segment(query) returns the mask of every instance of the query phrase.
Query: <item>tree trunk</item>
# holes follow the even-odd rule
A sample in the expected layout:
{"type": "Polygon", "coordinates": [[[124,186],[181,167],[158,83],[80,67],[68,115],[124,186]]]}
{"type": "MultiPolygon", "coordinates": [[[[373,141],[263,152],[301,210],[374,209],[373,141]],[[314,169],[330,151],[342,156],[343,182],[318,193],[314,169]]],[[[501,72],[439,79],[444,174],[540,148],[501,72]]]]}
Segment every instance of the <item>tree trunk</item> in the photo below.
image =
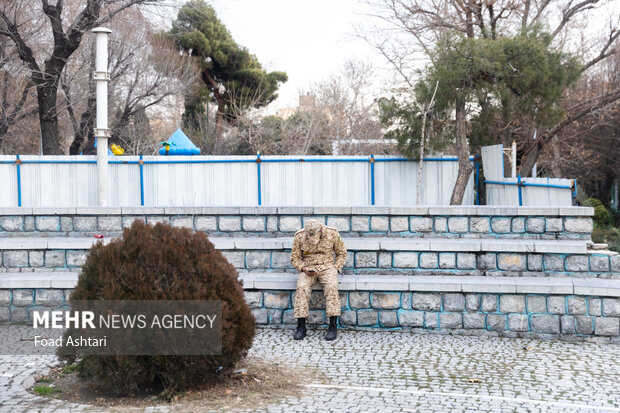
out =
{"type": "Polygon", "coordinates": [[[57,93],[58,87],[56,82],[51,83],[47,82],[42,84],[37,85],[37,96],[39,108],[39,114],[42,142],[42,153],[45,155],[62,155],[63,153],[59,134],[58,121],[56,109],[57,103],[57,93]]]}
{"type": "Polygon", "coordinates": [[[534,143],[530,150],[525,154],[521,161],[519,172],[520,176],[531,176],[532,170],[534,165],[537,161],[540,154],[542,150],[542,143],[539,141],[534,143]]]}
{"type": "Polygon", "coordinates": [[[423,117],[421,135],[420,151],[420,155],[418,169],[417,183],[416,190],[417,188],[416,197],[416,205],[420,205],[421,199],[422,184],[423,164],[424,160],[425,140],[426,113],[426,109],[423,113],[423,117]]]}
{"type": "Polygon", "coordinates": [[[465,104],[465,97],[460,93],[458,93],[455,106],[456,122],[456,146],[458,161],[458,173],[457,178],[450,201],[450,205],[461,205],[464,197],[466,187],[473,168],[469,160],[469,151],[466,133],[465,104]]]}
{"type": "Polygon", "coordinates": [[[425,105],[423,110],[422,117],[423,115],[421,134],[420,155],[418,171],[417,182],[416,205],[420,205],[421,200],[422,184],[423,164],[424,160],[426,133],[426,127],[427,115],[432,107],[438,87],[439,81],[437,81],[435,87],[434,92],[428,105],[425,105]]]}
{"type": "Polygon", "coordinates": [[[222,144],[221,140],[222,136],[222,124],[223,122],[225,105],[223,101],[218,101],[218,107],[216,117],[216,121],[213,138],[214,144],[213,148],[214,154],[220,154],[222,150],[222,144]]]}
{"type": "MultiPolygon", "coordinates": [[[[502,98],[502,121],[504,125],[510,125],[512,117],[512,100],[508,97],[504,97],[506,98],[502,98]]],[[[503,146],[504,150],[511,148],[513,138],[511,132],[512,128],[507,127],[503,127],[499,133],[500,137],[500,141],[503,146]]],[[[503,152],[502,154],[504,177],[511,177],[511,170],[512,166],[511,161],[511,157],[507,155],[503,152]]]]}
{"type": "Polygon", "coordinates": [[[551,170],[554,178],[562,178],[562,173],[560,165],[561,153],[557,136],[554,136],[551,141],[552,148],[553,152],[553,158],[551,162],[551,170]]]}
{"type": "Polygon", "coordinates": [[[75,134],[74,139],[70,147],[70,155],[78,155],[84,151],[85,142],[87,144],[90,136],[93,135],[95,103],[95,98],[90,94],[88,100],[86,110],[82,113],[79,127],[75,134]]]}

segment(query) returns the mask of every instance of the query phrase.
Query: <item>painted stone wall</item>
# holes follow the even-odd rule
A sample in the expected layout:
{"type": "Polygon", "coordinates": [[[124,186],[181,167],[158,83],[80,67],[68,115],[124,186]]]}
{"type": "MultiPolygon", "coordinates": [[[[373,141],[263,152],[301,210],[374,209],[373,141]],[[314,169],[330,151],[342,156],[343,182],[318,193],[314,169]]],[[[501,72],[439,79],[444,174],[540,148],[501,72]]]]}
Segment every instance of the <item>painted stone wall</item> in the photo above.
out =
{"type": "Polygon", "coordinates": [[[328,225],[336,228],[345,236],[382,236],[448,238],[511,238],[534,239],[578,239],[589,240],[592,229],[591,208],[569,207],[561,208],[509,207],[479,206],[475,207],[241,207],[177,208],[9,208],[0,208],[0,236],[9,236],[21,233],[39,233],[47,235],[87,236],[96,233],[118,234],[135,220],[139,219],[150,223],[165,222],[218,236],[262,236],[291,235],[303,226],[308,219],[318,219],[328,225]]]}
{"type": "MultiPolygon", "coordinates": [[[[597,336],[609,337],[618,342],[620,331],[620,299],[569,295],[448,293],[369,291],[342,291],[340,295],[342,312],[340,323],[342,327],[352,327],[431,330],[435,331],[479,333],[486,331],[502,333],[513,336],[556,337],[577,339],[597,336]]],[[[258,324],[283,325],[295,323],[292,307],[295,292],[271,290],[267,291],[246,291],[246,300],[251,307],[258,324]]],[[[328,321],[323,309],[325,304],[322,292],[314,291],[311,295],[309,324],[326,325],[328,321]]]]}
{"type": "MultiPolygon", "coordinates": [[[[385,291],[340,291],[340,297],[342,314],[339,321],[342,328],[410,329],[416,331],[438,331],[452,333],[477,334],[491,332],[510,336],[579,339],[602,337],[620,343],[620,298],[570,295],[535,294],[505,294],[385,291]]],[[[31,321],[31,312],[36,309],[69,309],[68,304],[70,289],[23,289],[0,290],[0,322],[21,323],[31,321]]],[[[291,326],[295,324],[292,307],[295,291],[275,290],[245,290],[246,299],[259,325],[291,326]]],[[[324,312],[325,302],[321,291],[312,291],[308,324],[319,326],[327,325],[328,320],[324,312]]]]}

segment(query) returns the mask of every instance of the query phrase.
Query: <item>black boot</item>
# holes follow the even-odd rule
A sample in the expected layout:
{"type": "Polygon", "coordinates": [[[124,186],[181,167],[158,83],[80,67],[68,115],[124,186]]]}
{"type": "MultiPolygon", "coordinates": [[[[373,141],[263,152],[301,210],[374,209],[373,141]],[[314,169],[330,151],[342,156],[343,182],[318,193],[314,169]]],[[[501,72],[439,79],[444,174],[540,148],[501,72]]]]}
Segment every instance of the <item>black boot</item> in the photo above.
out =
{"type": "Polygon", "coordinates": [[[297,319],[298,323],[297,328],[294,336],[294,340],[302,340],[306,335],[306,318],[299,318],[297,319]]]}
{"type": "Polygon", "coordinates": [[[324,340],[335,340],[337,336],[337,321],[338,317],[336,316],[332,316],[331,318],[330,316],[330,321],[328,331],[324,338],[324,340]]]}

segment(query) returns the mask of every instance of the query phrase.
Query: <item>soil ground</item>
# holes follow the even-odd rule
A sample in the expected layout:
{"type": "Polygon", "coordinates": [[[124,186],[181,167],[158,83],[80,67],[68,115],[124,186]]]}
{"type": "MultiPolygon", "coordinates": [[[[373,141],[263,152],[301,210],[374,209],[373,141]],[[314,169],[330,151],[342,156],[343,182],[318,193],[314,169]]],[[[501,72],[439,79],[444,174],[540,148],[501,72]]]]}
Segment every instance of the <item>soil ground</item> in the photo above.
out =
{"type": "Polygon", "coordinates": [[[95,382],[81,379],[72,365],[52,370],[49,375],[39,378],[31,390],[35,394],[75,403],[93,405],[120,412],[152,406],[161,405],[177,411],[212,411],[254,409],[264,407],[286,397],[301,397],[305,384],[313,382],[319,374],[307,369],[294,369],[273,361],[267,361],[254,357],[250,357],[241,361],[236,367],[237,373],[230,372],[226,376],[206,382],[200,388],[179,393],[169,402],[161,400],[155,394],[136,394],[124,396],[114,395],[95,382]]]}

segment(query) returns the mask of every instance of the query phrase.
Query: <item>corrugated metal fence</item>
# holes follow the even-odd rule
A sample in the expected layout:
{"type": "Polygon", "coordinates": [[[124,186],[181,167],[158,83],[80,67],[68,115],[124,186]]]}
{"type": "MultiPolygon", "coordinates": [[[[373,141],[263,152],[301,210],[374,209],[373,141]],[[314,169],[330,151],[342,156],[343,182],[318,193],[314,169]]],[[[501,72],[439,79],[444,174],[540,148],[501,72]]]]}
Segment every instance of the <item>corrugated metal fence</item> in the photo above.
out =
{"type": "Polygon", "coordinates": [[[486,187],[486,204],[491,205],[547,206],[571,206],[573,197],[576,197],[576,183],[574,179],[552,178],[536,178],[532,177],[524,178],[520,176],[513,178],[504,177],[503,145],[494,145],[481,148],[482,160],[486,187]]]}
{"type": "MultiPolygon", "coordinates": [[[[297,156],[123,156],[110,158],[109,206],[253,206],[257,205],[278,206],[316,206],[415,205],[418,162],[389,156],[309,156],[301,158],[297,156]]],[[[97,206],[96,156],[24,156],[0,155],[0,178],[4,186],[0,200],[0,207],[17,206],[36,207],[97,206]]],[[[434,157],[425,159],[422,183],[422,205],[448,205],[458,171],[458,163],[455,157],[434,157]]],[[[474,174],[468,183],[463,204],[474,204],[474,174]]]]}

